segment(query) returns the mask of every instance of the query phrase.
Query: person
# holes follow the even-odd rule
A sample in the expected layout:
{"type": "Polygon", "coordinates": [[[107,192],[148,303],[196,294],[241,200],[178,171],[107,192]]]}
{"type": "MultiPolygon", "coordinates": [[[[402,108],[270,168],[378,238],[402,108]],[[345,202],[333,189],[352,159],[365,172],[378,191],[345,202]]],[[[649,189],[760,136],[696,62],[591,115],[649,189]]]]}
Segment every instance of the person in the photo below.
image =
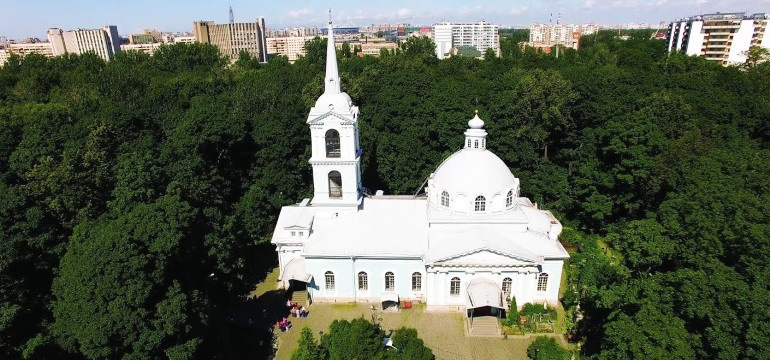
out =
{"type": "Polygon", "coordinates": [[[306,318],[308,314],[307,310],[303,306],[300,310],[300,316],[304,318],[306,318]]]}
{"type": "Polygon", "coordinates": [[[292,305],[290,299],[287,299],[286,306],[290,308],[291,306],[292,308],[292,305]]]}

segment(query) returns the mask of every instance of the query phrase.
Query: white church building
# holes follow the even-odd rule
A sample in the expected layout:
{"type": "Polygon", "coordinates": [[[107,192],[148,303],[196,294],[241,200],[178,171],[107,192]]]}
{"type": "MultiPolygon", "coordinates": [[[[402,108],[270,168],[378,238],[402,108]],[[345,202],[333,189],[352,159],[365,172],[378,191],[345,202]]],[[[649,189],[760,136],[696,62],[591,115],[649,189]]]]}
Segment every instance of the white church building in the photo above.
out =
{"type": "Polygon", "coordinates": [[[514,296],[519,306],[528,302],[557,303],[563,262],[570,256],[558,240],[563,225],[548,211],[541,210],[528,199],[519,196],[520,182],[501,159],[486,148],[487,131],[477,113],[468,123],[464,146],[441,163],[428,178],[424,194],[416,196],[388,195],[365,195],[361,181],[361,150],[358,131],[359,111],[347,94],[341,91],[332,28],[330,22],[324,92],[310,111],[307,121],[311,136],[314,195],[298,204],[282,207],[272,238],[278,254],[281,285],[287,288],[306,290],[312,301],[389,301],[410,300],[424,302],[429,309],[451,308],[482,311],[483,307],[495,314],[514,296]]]}

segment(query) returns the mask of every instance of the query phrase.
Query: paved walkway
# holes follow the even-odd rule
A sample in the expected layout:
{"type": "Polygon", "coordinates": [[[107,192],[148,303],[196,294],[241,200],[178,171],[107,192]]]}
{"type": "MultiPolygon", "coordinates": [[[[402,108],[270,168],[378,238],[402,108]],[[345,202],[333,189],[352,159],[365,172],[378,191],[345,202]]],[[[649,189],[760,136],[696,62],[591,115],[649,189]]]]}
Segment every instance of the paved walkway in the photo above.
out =
{"type": "MultiPolygon", "coordinates": [[[[526,359],[526,349],[532,339],[525,337],[511,337],[507,339],[478,337],[468,337],[465,333],[465,321],[462,312],[427,312],[422,304],[412,309],[403,309],[398,312],[386,312],[370,309],[373,304],[377,310],[377,304],[365,303],[339,303],[317,302],[309,307],[310,314],[309,318],[292,318],[293,329],[283,333],[277,330],[277,360],[288,360],[296,346],[301,328],[307,326],[312,330],[318,340],[320,331],[326,331],[333,320],[338,319],[350,320],[359,317],[378,322],[386,332],[403,326],[417,329],[418,335],[433,351],[437,359],[526,359]]],[[[284,305],[286,293],[275,290],[277,275],[277,269],[249,295],[265,298],[275,297],[272,302],[281,302],[280,307],[288,313],[284,305]]]]}

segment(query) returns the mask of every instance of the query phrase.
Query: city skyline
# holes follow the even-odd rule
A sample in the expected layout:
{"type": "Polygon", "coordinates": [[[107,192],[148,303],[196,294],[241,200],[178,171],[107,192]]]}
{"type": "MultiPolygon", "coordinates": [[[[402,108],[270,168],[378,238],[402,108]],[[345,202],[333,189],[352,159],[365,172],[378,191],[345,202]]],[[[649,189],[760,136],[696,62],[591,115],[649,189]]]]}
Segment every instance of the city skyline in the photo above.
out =
{"type": "Polygon", "coordinates": [[[393,1],[387,3],[365,4],[348,0],[325,3],[304,0],[281,3],[253,2],[239,0],[207,2],[198,0],[157,2],[145,0],[132,1],[129,6],[117,1],[102,1],[96,8],[91,1],[77,0],[64,2],[45,0],[46,1],[9,2],[3,5],[4,10],[0,16],[0,36],[18,40],[27,37],[44,38],[47,28],[57,27],[64,29],[97,28],[106,24],[116,25],[122,35],[139,32],[147,27],[170,32],[191,32],[193,21],[208,20],[223,23],[228,22],[228,7],[233,6],[236,22],[250,22],[259,17],[265,17],[268,28],[282,28],[296,26],[319,26],[326,22],[328,7],[332,7],[334,22],[342,24],[350,23],[359,26],[381,23],[408,22],[421,25],[429,25],[441,21],[463,22],[485,20],[504,26],[523,25],[535,22],[546,23],[555,20],[560,12],[566,23],[594,22],[602,24],[647,23],[655,24],[701,13],[744,11],[749,13],[769,11],[770,0],[726,1],[701,0],[683,1],[658,0],[649,2],[614,0],[550,0],[541,2],[530,0],[512,2],[499,0],[472,4],[456,0],[441,1],[433,0],[419,2],[393,1]]]}

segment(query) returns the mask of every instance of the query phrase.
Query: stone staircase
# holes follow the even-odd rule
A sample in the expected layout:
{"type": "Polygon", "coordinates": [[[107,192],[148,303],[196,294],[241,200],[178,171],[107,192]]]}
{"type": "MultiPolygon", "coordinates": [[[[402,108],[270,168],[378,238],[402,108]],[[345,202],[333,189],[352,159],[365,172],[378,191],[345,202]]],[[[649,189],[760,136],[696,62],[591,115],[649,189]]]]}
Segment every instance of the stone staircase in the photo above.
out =
{"type": "Polygon", "coordinates": [[[305,306],[309,306],[310,304],[309,298],[308,291],[304,290],[302,291],[294,291],[292,292],[291,301],[292,304],[296,303],[299,307],[305,306]]]}
{"type": "Polygon", "coordinates": [[[469,327],[469,336],[497,337],[501,337],[501,333],[498,320],[495,316],[480,316],[472,318],[472,327],[471,324],[471,319],[467,319],[469,327]]]}

